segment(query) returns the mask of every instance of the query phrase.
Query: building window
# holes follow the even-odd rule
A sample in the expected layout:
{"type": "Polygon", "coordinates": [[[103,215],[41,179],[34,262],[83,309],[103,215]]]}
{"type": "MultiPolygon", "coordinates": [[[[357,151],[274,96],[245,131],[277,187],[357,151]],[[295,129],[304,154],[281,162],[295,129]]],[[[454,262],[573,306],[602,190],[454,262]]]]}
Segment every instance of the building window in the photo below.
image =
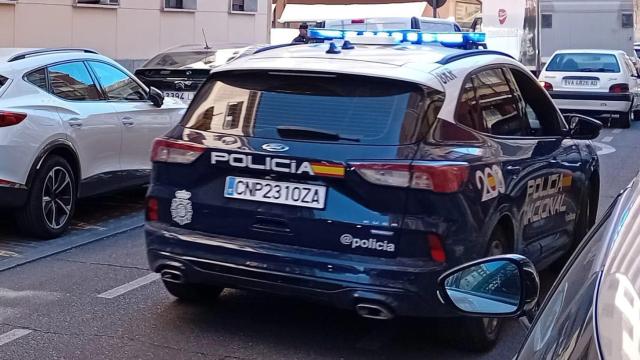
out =
{"type": "Polygon", "coordinates": [[[552,28],[553,22],[553,18],[552,14],[541,14],[541,27],[544,28],[552,28]]]}
{"type": "Polygon", "coordinates": [[[114,6],[118,6],[120,0],[76,0],[76,4],[79,5],[97,5],[114,6]]]}
{"type": "Polygon", "coordinates": [[[258,10],[258,0],[230,0],[231,2],[230,8],[231,12],[237,12],[256,13],[258,10]]]}
{"type": "Polygon", "coordinates": [[[224,120],[222,128],[226,130],[233,129],[237,129],[239,126],[242,113],[243,107],[244,102],[233,102],[227,104],[227,109],[224,120]]]}
{"type": "Polygon", "coordinates": [[[197,0],[164,0],[164,9],[172,9],[193,10],[197,10],[197,0]]]}
{"type": "Polygon", "coordinates": [[[634,26],[633,14],[631,13],[623,13],[622,16],[622,28],[633,28],[634,26]]]}

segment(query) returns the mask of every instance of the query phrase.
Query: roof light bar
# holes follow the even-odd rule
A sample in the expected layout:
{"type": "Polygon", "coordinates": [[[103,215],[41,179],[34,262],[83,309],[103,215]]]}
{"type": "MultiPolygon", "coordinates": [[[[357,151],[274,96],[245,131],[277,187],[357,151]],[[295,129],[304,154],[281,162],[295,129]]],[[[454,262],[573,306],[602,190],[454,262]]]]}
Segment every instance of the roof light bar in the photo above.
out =
{"type": "Polygon", "coordinates": [[[403,43],[421,44],[430,43],[439,43],[445,46],[454,47],[463,47],[467,48],[485,42],[486,38],[486,34],[477,32],[423,32],[412,30],[360,31],[348,30],[321,29],[313,28],[309,30],[309,37],[314,40],[318,41],[331,40],[348,40],[355,44],[365,44],[373,38],[384,39],[396,44],[403,43]]]}

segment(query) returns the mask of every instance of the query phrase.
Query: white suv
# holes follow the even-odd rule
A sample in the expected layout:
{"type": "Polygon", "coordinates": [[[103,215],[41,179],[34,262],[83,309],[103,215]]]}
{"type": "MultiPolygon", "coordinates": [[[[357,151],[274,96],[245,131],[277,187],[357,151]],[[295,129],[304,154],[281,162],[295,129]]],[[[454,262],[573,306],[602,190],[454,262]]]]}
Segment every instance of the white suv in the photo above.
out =
{"type": "Polygon", "coordinates": [[[564,112],[578,112],[600,119],[606,124],[628,128],[632,119],[640,119],[640,94],[638,74],[630,58],[623,51],[605,50],[560,50],[553,55],[541,73],[539,79],[541,83],[551,96],[558,107],[564,112]]]}
{"type": "Polygon", "coordinates": [[[149,89],[114,61],[91,50],[75,49],[0,49],[0,208],[15,208],[17,222],[26,232],[41,238],[57,237],[66,230],[73,214],[77,198],[143,184],[149,180],[151,142],[154,138],[164,134],[177,123],[185,107],[179,100],[165,99],[157,89],[149,89]]]}

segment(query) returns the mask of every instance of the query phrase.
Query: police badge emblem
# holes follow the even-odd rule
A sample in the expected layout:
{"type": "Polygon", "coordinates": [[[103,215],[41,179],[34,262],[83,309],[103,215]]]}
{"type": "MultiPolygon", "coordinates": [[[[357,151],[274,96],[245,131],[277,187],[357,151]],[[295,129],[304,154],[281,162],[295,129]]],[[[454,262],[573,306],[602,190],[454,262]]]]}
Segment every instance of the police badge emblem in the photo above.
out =
{"type": "Polygon", "coordinates": [[[191,222],[193,213],[192,204],[189,198],[191,197],[191,193],[185,190],[175,191],[175,197],[172,201],[170,211],[171,209],[172,219],[180,225],[184,225],[191,222]]]}

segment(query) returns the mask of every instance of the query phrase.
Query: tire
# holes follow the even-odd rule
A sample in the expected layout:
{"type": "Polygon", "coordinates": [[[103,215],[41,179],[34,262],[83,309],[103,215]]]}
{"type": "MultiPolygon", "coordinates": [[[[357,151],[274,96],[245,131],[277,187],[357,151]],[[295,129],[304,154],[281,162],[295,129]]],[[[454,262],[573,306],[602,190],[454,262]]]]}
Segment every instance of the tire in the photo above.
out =
{"type": "Polygon", "coordinates": [[[633,121],[640,121],[640,110],[635,110],[632,112],[633,116],[633,121]]]}
{"type": "MultiPolygon", "coordinates": [[[[491,350],[497,342],[502,324],[502,320],[495,318],[456,318],[451,321],[447,321],[449,325],[447,330],[449,341],[465,350],[476,352],[485,352],[491,350]]],[[[510,252],[509,241],[504,231],[501,227],[497,227],[492,233],[486,253],[486,256],[494,256],[510,252]]]]}
{"type": "Polygon", "coordinates": [[[173,296],[184,302],[198,303],[202,303],[214,300],[221,294],[224,289],[223,287],[218,287],[199,284],[185,283],[179,283],[163,280],[163,283],[167,291],[173,296]]]}
{"type": "Polygon", "coordinates": [[[625,113],[619,113],[620,117],[615,121],[616,127],[626,129],[631,127],[631,119],[633,115],[633,113],[630,108],[629,112],[625,113]]]}
{"type": "Polygon", "coordinates": [[[69,164],[64,158],[57,156],[51,156],[46,158],[35,175],[29,191],[26,204],[17,214],[16,219],[19,227],[25,233],[41,239],[50,239],[58,237],[66,231],[74,214],[77,197],[76,177],[69,164]]]}

